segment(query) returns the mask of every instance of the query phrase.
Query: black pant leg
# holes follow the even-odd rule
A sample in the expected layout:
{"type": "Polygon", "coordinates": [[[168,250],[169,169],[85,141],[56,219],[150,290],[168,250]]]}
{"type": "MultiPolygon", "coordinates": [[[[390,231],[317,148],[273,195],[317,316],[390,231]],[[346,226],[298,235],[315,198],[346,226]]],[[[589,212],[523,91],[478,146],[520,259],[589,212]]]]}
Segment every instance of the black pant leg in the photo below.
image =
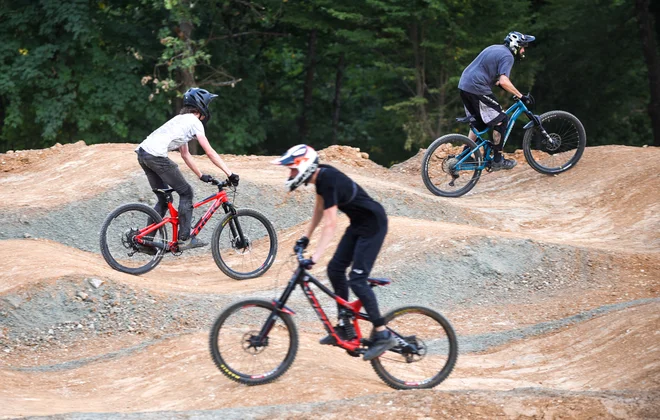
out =
{"type": "Polygon", "coordinates": [[[384,225],[377,233],[371,236],[367,237],[360,236],[357,240],[354,251],[352,268],[349,275],[349,286],[354,293],[361,301],[374,326],[374,327],[383,326],[385,322],[380,312],[375,294],[367,281],[376,259],[384,241],[387,231],[387,225],[384,225]]]}
{"type": "Polygon", "coordinates": [[[142,158],[145,165],[150,169],[167,185],[174,189],[179,195],[179,204],[178,208],[179,216],[179,227],[178,240],[185,240],[189,238],[190,234],[193,209],[192,205],[193,199],[193,192],[192,188],[185,179],[178,168],[178,165],[168,158],[153,156],[145,153],[142,158]]]}
{"type": "Polygon", "coordinates": [[[353,259],[355,244],[357,237],[354,233],[350,225],[341,239],[333,257],[327,267],[327,273],[336,294],[347,301],[349,297],[349,290],[348,281],[346,275],[346,271],[353,259]]]}
{"type": "MultiPolygon", "coordinates": [[[[166,189],[168,186],[161,178],[158,174],[147,165],[142,156],[143,156],[144,152],[140,152],[142,153],[138,153],[138,162],[142,168],[146,175],[152,190],[159,189],[166,189]]],[[[154,205],[154,210],[163,218],[167,210],[167,203],[164,196],[161,194],[156,194],[158,200],[155,206],[154,205]]],[[[153,223],[152,220],[149,224],[153,223]]]]}

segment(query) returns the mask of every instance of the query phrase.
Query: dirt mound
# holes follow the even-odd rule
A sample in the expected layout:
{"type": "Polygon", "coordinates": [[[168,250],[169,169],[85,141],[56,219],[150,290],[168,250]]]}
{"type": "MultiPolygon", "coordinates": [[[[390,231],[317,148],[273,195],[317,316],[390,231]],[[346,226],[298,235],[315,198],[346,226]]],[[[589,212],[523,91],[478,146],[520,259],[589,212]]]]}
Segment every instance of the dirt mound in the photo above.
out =
{"type": "Polygon", "coordinates": [[[382,167],[369,159],[369,155],[365,152],[361,152],[359,148],[348,146],[333,145],[319,151],[319,156],[321,161],[327,163],[338,163],[349,166],[361,168],[365,168],[378,169],[382,167]]]}
{"type": "MultiPolygon", "coordinates": [[[[394,393],[380,381],[367,363],[351,358],[336,348],[318,345],[322,330],[303,293],[294,292],[290,301],[301,336],[301,348],[291,371],[267,388],[247,388],[228,381],[218,372],[207,354],[208,325],[229,301],[250,297],[272,299],[278,295],[294,269],[289,250],[308,224],[314,195],[310,188],[284,194],[282,168],[267,164],[273,157],[222,156],[242,178],[235,201],[239,207],[253,207],[265,213],[278,230],[279,252],[273,267],[261,278],[238,282],[221,274],[206,248],[178,257],[169,256],[154,270],[138,278],[111,270],[98,253],[98,229],[106,215],[120,204],[137,201],[153,205],[153,196],[129,144],[85,145],[80,144],[0,155],[0,192],[0,349],[0,417],[36,414],[228,409],[237,417],[306,417],[322,408],[330,418],[358,413],[365,418],[412,416],[480,416],[651,417],[653,393],[660,387],[657,323],[660,288],[660,176],[656,168],[660,149],[616,146],[589,147],[576,167],[559,176],[543,176],[526,165],[483,176],[471,193],[458,199],[435,197],[424,188],[419,173],[423,152],[389,170],[377,165],[357,149],[338,145],[320,151],[321,158],[349,174],[385,207],[390,217],[388,236],[372,275],[392,278],[391,286],[375,289],[383,311],[410,304],[422,304],[439,310],[451,320],[459,336],[462,352],[453,375],[436,390],[416,393],[394,393]],[[30,236],[51,240],[19,239],[30,236]]],[[[183,168],[199,199],[213,193],[183,168]]],[[[324,280],[330,250],[311,272],[324,280]]],[[[194,159],[203,172],[218,173],[205,156],[194,159]]],[[[342,214],[337,234],[328,248],[334,249],[349,221],[342,214]]],[[[318,296],[331,318],[336,317],[333,302],[318,296]]],[[[171,159],[185,166],[176,152],[171,159]]]]}

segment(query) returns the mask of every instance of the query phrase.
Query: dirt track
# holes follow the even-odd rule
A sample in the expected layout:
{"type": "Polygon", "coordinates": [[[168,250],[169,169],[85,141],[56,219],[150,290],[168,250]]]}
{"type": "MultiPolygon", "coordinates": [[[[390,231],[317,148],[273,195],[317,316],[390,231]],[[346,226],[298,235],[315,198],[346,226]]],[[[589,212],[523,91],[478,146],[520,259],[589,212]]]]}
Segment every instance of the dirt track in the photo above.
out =
{"type": "MultiPolygon", "coordinates": [[[[223,306],[245,296],[274,297],[289,277],[292,265],[287,251],[304,229],[313,194],[307,189],[287,198],[282,189],[282,169],[268,166],[269,157],[224,157],[242,177],[238,206],[257,208],[270,218],[278,230],[280,245],[277,261],[265,277],[239,282],[225,277],[215,265],[207,249],[177,258],[169,256],[153,271],[137,278],[111,270],[98,252],[98,230],[105,215],[120,203],[153,200],[130,145],[77,145],[0,155],[0,241],[0,376],[0,417],[77,413],[152,413],[155,418],[182,416],[242,418],[281,417],[429,418],[456,417],[654,418],[660,410],[660,181],[657,171],[660,149],[613,146],[588,148],[578,166],[561,176],[543,177],[523,163],[511,171],[485,175],[470,194],[458,199],[437,198],[424,189],[418,171],[418,157],[388,171],[349,148],[332,148],[321,153],[325,160],[350,174],[385,206],[391,217],[391,228],[374,275],[392,277],[394,284],[377,292],[382,306],[387,309],[406,304],[423,304],[441,310],[452,322],[461,339],[461,356],[451,377],[435,389],[422,392],[394,392],[380,381],[368,364],[316,343],[323,332],[298,291],[291,303],[303,338],[293,369],[273,384],[250,389],[227,381],[215,368],[207,353],[207,328],[223,306]],[[90,286],[90,278],[105,281],[98,289],[90,286]]],[[[207,195],[206,186],[191,178],[198,198],[207,195]]],[[[329,254],[313,271],[323,277],[329,254]]],[[[203,171],[214,172],[205,157],[197,159],[203,171]]]]}

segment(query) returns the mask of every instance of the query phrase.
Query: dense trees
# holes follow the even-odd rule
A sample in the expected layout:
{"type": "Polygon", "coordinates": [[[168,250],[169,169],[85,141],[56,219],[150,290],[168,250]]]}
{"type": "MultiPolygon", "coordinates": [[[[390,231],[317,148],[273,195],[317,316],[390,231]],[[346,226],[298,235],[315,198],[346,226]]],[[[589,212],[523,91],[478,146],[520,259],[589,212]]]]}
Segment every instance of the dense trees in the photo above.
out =
{"type": "Polygon", "coordinates": [[[43,147],[83,139],[87,142],[137,142],[178,110],[182,91],[195,84],[221,94],[213,106],[208,136],[218,151],[236,153],[277,153],[294,143],[305,141],[320,148],[335,143],[359,146],[385,165],[404,159],[442,134],[465,129],[452,121],[463,112],[456,88],[462,70],[485,46],[501,42],[507,32],[514,29],[537,35],[538,44],[528,50],[528,59],[515,65],[511,78],[520,90],[534,92],[539,110],[564,109],[577,114],[586,126],[590,145],[614,143],[636,145],[651,144],[660,126],[657,10],[649,10],[649,0],[511,0],[507,2],[492,0],[224,0],[14,0],[0,5],[0,150],[43,147]]]}

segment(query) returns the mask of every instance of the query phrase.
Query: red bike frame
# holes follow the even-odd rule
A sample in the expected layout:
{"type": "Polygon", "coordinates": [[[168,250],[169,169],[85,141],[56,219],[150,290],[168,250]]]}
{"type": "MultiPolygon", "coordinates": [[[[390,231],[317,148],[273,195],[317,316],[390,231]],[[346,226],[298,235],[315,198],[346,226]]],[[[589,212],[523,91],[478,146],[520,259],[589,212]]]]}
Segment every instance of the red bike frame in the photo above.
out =
{"type": "MultiPolygon", "coordinates": [[[[296,285],[300,284],[308,300],[316,312],[318,317],[322,322],[327,332],[334,337],[338,346],[345,349],[350,352],[358,354],[364,351],[361,346],[365,340],[362,339],[362,334],[358,322],[360,320],[370,321],[368,314],[359,312],[363,305],[359,299],[351,302],[345,300],[337,295],[306,271],[303,267],[299,266],[294,273],[279,300],[274,300],[275,311],[281,311],[293,315],[296,313],[285,305],[296,285]],[[336,332],[334,327],[321,306],[309,284],[314,284],[322,291],[333,299],[340,305],[352,311],[354,315],[353,326],[356,333],[356,337],[350,340],[343,340],[336,332]]],[[[269,333],[275,322],[276,314],[271,314],[262,328],[258,337],[261,342],[269,333]]],[[[367,280],[372,287],[389,284],[390,280],[384,279],[368,278],[367,280]]],[[[298,256],[299,262],[303,255],[299,252],[298,256]]]]}
{"type": "MultiPolygon", "coordinates": [[[[145,244],[144,237],[159,229],[163,226],[168,223],[172,225],[172,239],[168,244],[168,249],[173,248],[177,243],[179,225],[178,212],[172,204],[173,200],[171,194],[173,189],[165,190],[168,207],[169,216],[164,217],[162,221],[139,230],[139,233],[135,236],[135,240],[141,244],[145,244]]],[[[196,236],[203,228],[220,206],[226,205],[225,212],[231,212],[233,208],[229,202],[226,191],[220,188],[218,192],[194,204],[192,208],[197,208],[205,204],[213,201],[213,204],[210,206],[191,231],[191,236],[196,236]]]]}

